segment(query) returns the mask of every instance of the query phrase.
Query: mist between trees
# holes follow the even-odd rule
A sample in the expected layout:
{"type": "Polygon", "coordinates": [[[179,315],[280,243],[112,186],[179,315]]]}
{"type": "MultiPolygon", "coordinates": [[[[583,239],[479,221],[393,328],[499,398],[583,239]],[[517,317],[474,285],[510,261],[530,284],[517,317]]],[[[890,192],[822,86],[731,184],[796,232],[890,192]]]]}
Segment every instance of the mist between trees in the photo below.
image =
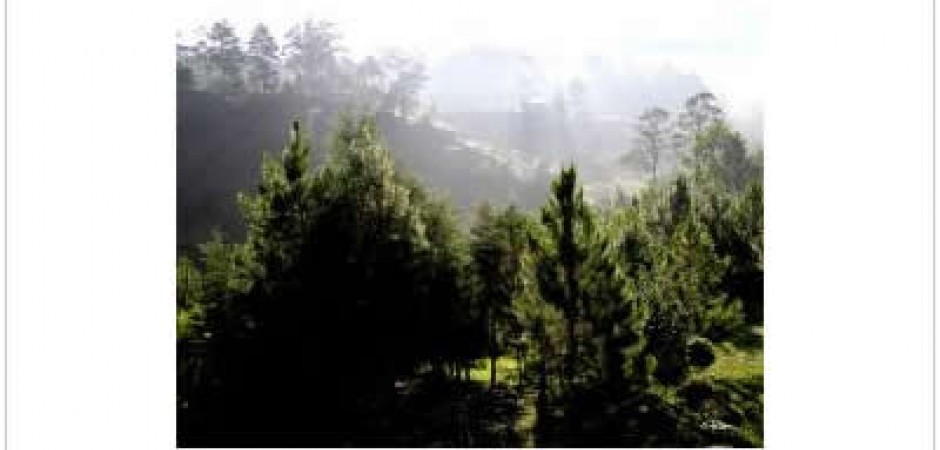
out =
{"type": "MultiPolygon", "coordinates": [[[[636,131],[617,158],[645,175],[639,188],[596,203],[587,199],[577,164],[544,165],[537,176],[514,175],[511,165],[468,164],[482,155],[459,147],[433,157],[428,149],[455,141],[429,121],[413,119],[407,93],[410,62],[373,98],[366,84],[344,89],[325,85],[350,81],[321,71],[331,67],[316,49],[334,48],[330,26],[308,22],[292,30],[288,48],[298,48],[282,65],[296,73],[285,81],[261,64],[276,48],[260,26],[249,41],[249,69],[232,62],[241,47],[233,33],[214,26],[203,49],[180,59],[180,139],[199,143],[231,111],[246,127],[238,133],[273,135],[267,122],[279,121],[284,150],[264,155],[258,170],[212,166],[212,154],[189,152],[180,162],[179,198],[201,188],[194,166],[227,177],[235,212],[202,212],[201,222],[218,220],[223,229],[203,243],[183,226],[177,266],[177,409],[179,446],[501,446],[762,446],[763,436],[763,191],[761,154],[727,123],[713,94],[693,94],[676,112],[650,107],[635,122],[636,131]],[[494,200],[456,207],[453,201],[425,185],[466,170],[463,188],[482,191],[494,200]],[[205,57],[204,75],[186,65],[205,57]],[[197,106],[214,114],[186,113],[197,106]]],[[[200,213],[199,204],[180,202],[182,214],[200,213]]]]}

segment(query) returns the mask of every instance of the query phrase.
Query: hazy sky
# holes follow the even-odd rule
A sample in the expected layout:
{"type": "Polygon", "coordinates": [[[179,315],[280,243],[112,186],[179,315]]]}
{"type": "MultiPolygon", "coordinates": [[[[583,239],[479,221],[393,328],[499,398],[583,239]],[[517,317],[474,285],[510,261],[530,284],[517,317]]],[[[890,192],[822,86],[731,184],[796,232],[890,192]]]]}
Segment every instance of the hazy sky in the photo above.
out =
{"type": "Polygon", "coordinates": [[[564,2],[504,0],[447,1],[413,0],[406,1],[318,0],[298,1],[276,0],[219,0],[186,2],[179,6],[177,28],[185,37],[192,29],[226,17],[244,34],[257,22],[265,22],[280,38],[288,26],[307,17],[335,22],[343,37],[343,42],[353,56],[376,52],[384,48],[397,47],[420,52],[430,65],[445,55],[468,47],[491,46],[521,49],[539,59],[555,78],[580,74],[581,61],[588,55],[600,56],[616,65],[636,65],[655,69],[667,63],[684,72],[695,72],[736,112],[745,113],[762,104],[763,62],[762,24],[767,7],[765,1],[719,0],[568,1],[564,2]]]}

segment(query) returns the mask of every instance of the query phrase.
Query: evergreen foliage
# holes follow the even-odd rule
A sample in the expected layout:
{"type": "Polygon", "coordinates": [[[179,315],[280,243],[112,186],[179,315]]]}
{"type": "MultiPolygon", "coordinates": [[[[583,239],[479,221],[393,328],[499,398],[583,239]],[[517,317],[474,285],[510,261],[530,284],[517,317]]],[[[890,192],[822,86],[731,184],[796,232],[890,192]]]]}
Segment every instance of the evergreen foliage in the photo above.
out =
{"type": "Polygon", "coordinates": [[[714,382],[702,374],[721,361],[723,350],[763,321],[763,194],[759,155],[747,153],[743,140],[718,119],[709,125],[689,114],[699,131],[691,154],[696,162],[678,173],[652,183],[613,208],[602,210],[585,201],[575,166],[563,167],[551,184],[550,196],[538,214],[483,204],[469,228],[460,223],[449,202],[424,189],[418,181],[397,170],[371,119],[343,119],[325,154],[313,155],[309,138],[295,121],[283,152],[265,156],[258,186],[238,197],[247,234],[241,242],[226,241],[220,233],[177,261],[178,433],[180,446],[420,446],[434,444],[462,446],[516,446],[506,425],[530,397],[534,403],[534,442],[541,446],[659,446],[760,445],[761,400],[751,379],[734,386],[714,382]],[[481,359],[489,360],[485,385],[478,385],[471,373],[481,359]],[[497,367],[509,357],[513,376],[498,376],[497,367]]]}

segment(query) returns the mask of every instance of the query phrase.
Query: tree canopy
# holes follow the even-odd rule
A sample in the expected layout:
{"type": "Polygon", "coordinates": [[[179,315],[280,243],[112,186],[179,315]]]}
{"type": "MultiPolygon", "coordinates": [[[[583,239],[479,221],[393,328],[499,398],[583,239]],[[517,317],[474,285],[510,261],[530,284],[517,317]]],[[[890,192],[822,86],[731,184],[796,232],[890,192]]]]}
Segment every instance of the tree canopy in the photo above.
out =
{"type": "MultiPolygon", "coordinates": [[[[552,181],[548,198],[538,211],[483,204],[470,224],[459,220],[450,203],[398,168],[379,136],[374,119],[345,117],[320,155],[298,120],[291,124],[283,151],[265,155],[257,185],[238,196],[247,235],[237,241],[217,233],[194,252],[181,254],[177,266],[178,421],[180,446],[294,446],[397,445],[514,446],[524,442],[513,424],[528,401],[536,418],[530,432],[537,446],[646,446],[761,445],[761,400],[750,378],[731,385],[710,381],[710,369],[727,349],[744,344],[763,320],[763,194],[759,156],[720,118],[696,132],[690,155],[694,162],[645,186],[619,204],[604,209],[587,202],[576,166],[563,166],[552,181]]],[[[295,30],[290,49],[330,47],[323,35],[330,27],[309,23],[295,30]]],[[[255,29],[255,56],[272,48],[264,30],[255,29]]],[[[653,109],[647,119],[666,123],[666,111],[653,109]]]]}

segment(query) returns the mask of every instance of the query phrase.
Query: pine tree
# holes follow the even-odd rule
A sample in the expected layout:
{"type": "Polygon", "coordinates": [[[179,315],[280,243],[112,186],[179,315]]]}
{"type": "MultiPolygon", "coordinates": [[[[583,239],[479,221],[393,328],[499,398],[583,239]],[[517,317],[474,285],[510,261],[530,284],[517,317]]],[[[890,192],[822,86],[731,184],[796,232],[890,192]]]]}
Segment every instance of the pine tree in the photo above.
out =
{"type": "Polygon", "coordinates": [[[745,142],[741,135],[733,130],[725,123],[720,120],[703,129],[695,138],[688,166],[697,182],[700,180],[721,183],[723,189],[733,192],[737,192],[743,189],[748,180],[757,170],[748,156],[745,142]]]}
{"type": "Polygon", "coordinates": [[[247,56],[248,70],[247,76],[249,85],[252,90],[263,93],[274,93],[279,83],[279,68],[278,45],[266,26],[259,23],[254,29],[248,44],[247,56]]]}
{"type": "Polygon", "coordinates": [[[608,218],[606,222],[597,227],[604,231],[596,234],[591,246],[592,250],[586,263],[584,280],[586,300],[591,303],[592,317],[588,318],[594,323],[595,338],[599,340],[598,351],[600,378],[606,387],[618,393],[624,389],[628,380],[636,378],[634,356],[643,345],[643,330],[646,319],[646,311],[641,297],[636,290],[636,281],[647,273],[652,264],[647,247],[649,238],[644,231],[635,209],[626,209],[608,218]]]}
{"type": "Polygon", "coordinates": [[[689,97],[685,102],[683,110],[680,114],[680,119],[679,126],[683,131],[687,140],[691,142],[697,135],[716,122],[721,121],[724,117],[724,112],[719,105],[716,96],[710,92],[704,91],[689,97]]]}
{"type": "Polygon", "coordinates": [[[593,231],[593,214],[583,197],[583,192],[577,184],[577,176],[575,167],[563,168],[559,175],[552,183],[552,195],[547,204],[542,210],[542,223],[548,233],[540,251],[538,275],[539,284],[542,295],[546,300],[559,306],[566,318],[568,343],[566,351],[565,378],[569,384],[573,382],[577,369],[579,340],[577,336],[582,317],[590,315],[590,311],[583,311],[587,305],[582,304],[581,279],[583,266],[587,256],[587,243],[593,231]]]}
{"type": "Polygon", "coordinates": [[[481,306],[486,317],[489,355],[491,362],[491,387],[495,385],[497,356],[500,352],[499,330],[512,326],[512,303],[521,293],[523,286],[523,262],[527,239],[525,235],[526,224],[522,215],[512,206],[501,212],[493,212],[488,205],[483,205],[480,210],[477,223],[471,232],[473,237],[472,248],[475,271],[481,283],[481,306]]]}
{"type": "Polygon", "coordinates": [[[340,37],[333,23],[308,20],[300,24],[296,25],[287,32],[283,49],[285,61],[285,66],[293,77],[293,81],[300,92],[319,101],[327,101],[333,92],[333,84],[336,80],[337,56],[342,52],[338,42],[340,37]]]}
{"type": "Polygon", "coordinates": [[[221,93],[230,94],[241,92],[244,88],[243,70],[245,55],[241,46],[241,42],[232,25],[226,19],[213,24],[206,37],[208,61],[214,69],[218,81],[217,88],[221,93]]]}
{"type": "Polygon", "coordinates": [[[646,110],[641,114],[635,127],[636,136],[634,140],[634,147],[625,157],[625,162],[637,164],[642,170],[650,172],[655,182],[658,172],[662,168],[662,163],[671,144],[670,137],[672,132],[668,112],[661,108],[651,108],[646,110]]]}
{"type": "Polygon", "coordinates": [[[310,152],[309,142],[301,132],[299,122],[295,121],[292,126],[289,144],[278,157],[265,155],[262,164],[262,177],[255,194],[239,194],[239,200],[248,230],[246,244],[250,250],[255,269],[262,280],[277,280],[289,272],[298,255],[305,234],[306,220],[310,207],[309,196],[313,181],[309,170],[310,152]]]}

